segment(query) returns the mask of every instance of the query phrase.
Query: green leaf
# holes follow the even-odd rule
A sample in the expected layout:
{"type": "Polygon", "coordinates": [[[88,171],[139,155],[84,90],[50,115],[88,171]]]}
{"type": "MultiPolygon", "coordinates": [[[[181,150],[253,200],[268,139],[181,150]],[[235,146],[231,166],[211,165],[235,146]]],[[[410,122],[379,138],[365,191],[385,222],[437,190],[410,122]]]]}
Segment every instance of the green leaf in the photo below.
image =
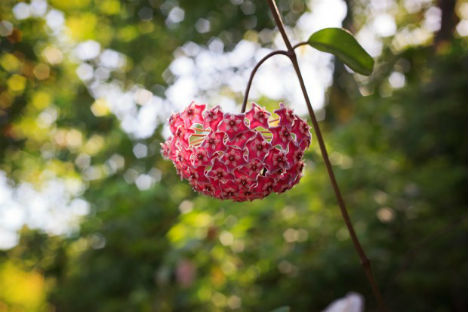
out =
{"type": "Polygon", "coordinates": [[[372,57],[366,52],[349,31],[341,28],[326,28],[316,32],[309,37],[308,41],[309,45],[321,51],[333,54],[344,63],[356,72],[365,75],[370,75],[373,69],[374,61],[372,57]]]}
{"type": "Polygon", "coordinates": [[[277,308],[271,311],[272,312],[289,312],[291,311],[289,306],[283,306],[278,308],[277,308]]]}

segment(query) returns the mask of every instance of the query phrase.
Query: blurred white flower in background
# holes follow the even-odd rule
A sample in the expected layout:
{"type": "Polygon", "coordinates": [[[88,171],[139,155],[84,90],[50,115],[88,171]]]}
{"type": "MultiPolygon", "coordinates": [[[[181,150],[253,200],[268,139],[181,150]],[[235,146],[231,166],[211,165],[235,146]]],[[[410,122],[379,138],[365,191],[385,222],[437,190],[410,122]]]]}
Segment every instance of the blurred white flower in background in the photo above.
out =
{"type": "Polygon", "coordinates": [[[364,311],[364,301],[363,296],[359,294],[354,292],[350,292],[344,297],[336,300],[331,303],[323,312],[360,312],[364,311]]]}

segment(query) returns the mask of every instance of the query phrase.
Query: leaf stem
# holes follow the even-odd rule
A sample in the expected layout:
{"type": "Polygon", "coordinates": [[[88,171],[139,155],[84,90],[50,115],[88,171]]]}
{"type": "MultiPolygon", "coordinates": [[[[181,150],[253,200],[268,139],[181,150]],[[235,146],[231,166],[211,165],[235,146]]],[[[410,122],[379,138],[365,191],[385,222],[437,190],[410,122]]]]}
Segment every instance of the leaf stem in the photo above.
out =
{"type": "Polygon", "coordinates": [[[294,50],[299,47],[302,46],[310,44],[306,41],[302,42],[296,44],[292,47],[294,50]]]}
{"type": "Polygon", "coordinates": [[[364,250],[356,234],[339,187],[330,161],[323,137],[308,95],[303,78],[294,49],[307,43],[301,42],[293,47],[290,42],[285,30],[279,11],[274,0],[267,0],[272,14],[287,48],[287,55],[290,59],[292,63],[300,84],[301,88],[318,142],[322,157],[326,166],[330,181],[336,197],[343,218],[348,230],[355,249],[359,255],[364,271],[372,290],[373,294],[377,301],[380,311],[388,311],[385,305],[381,294],[372,272],[370,260],[368,259],[364,250]]]}

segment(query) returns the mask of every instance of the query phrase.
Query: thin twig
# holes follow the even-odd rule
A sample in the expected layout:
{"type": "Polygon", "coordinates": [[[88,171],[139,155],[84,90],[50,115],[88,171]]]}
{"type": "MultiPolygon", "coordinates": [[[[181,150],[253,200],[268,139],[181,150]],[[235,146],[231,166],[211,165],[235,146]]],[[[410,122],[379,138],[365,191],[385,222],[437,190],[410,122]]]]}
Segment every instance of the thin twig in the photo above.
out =
{"type": "MultiPolygon", "coordinates": [[[[333,170],[319,126],[309,98],[301,72],[299,66],[296,55],[287,35],[278,9],[274,0],[267,0],[275,21],[282,36],[288,51],[288,55],[292,63],[300,84],[301,89],[305,99],[307,107],[313,126],[324,162],[339,205],[342,216],[346,225],[355,248],[359,256],[367,278],[381,311],[387,311],[386,307],[379,289],[372,272],[370,262],[365,253],[360,243],[350,219],[345,203],[335,177],[333,170]]],[[[295,47],[302,45],[302,43],[294,46],[295,47]]]]}
{"type": "Polygon", "coordinates": [[[249,79],[244,96],[243,104],[242,107],[241,112],[244,113],[246,109],[247,102],[249,95],[250,90],[253,79],[257,71],[264,62],[271,57],[279,54],[288,55],[287,51],[280,50],[276,50],[268,54],[259,61],[254,68],[251,73],[249,79]]]}

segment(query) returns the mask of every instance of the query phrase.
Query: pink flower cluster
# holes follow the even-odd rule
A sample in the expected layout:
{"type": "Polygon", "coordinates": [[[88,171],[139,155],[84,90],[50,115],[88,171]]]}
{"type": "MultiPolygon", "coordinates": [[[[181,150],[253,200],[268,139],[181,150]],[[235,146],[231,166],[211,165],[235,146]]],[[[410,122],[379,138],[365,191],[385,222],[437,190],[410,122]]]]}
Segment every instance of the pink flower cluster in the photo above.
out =
{"type": "Polygon", "coordinates": [[[161,145],[163,155],[173,161],[179,175],[190,182],[194,190],[219,199],[232,199],[237,202],[262,198],[273,192],[281,193],[289,189],[299,182],[303,167],[303,153],[310,143],[311,137],[307,123],[281,104],[280,108],[274,111],[279,118],[272,120],[269,112],[255,104],[248,113],[238,114],[223,113],[219,106],[207,110],[205,105],[192,102],[183,112],[174,114],[169,118],[169,125],[173,136],[161,145]]]}

